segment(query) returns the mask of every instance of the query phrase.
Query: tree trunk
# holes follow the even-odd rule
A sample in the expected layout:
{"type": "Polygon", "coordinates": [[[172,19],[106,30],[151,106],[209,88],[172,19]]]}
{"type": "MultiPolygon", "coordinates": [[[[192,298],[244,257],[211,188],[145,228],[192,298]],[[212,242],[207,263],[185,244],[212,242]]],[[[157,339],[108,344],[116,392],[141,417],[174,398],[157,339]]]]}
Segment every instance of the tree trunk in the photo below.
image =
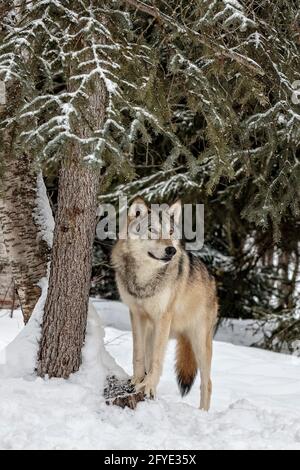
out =
{"type": "MultiPolygon", "coordinates": [[[[14,123],[1,132],[1,139],[0,160],[3,167],[1,178],[0,207],[0,223],[2,227],[5,246],[12,271],[25,322],[28,321],[41,293],[38,282],[47,275],[47,267],[50,251],[47,243],[42,236],[38,218],[38,174],[29,156],[22,152],[18,141],[19,131],[17,123],[14,123]]],[[[0,107],[0,119],[3,120],[13,116],[22,101],[22,90],[20,85],[14,81],[7,88],[7,105],[0,107]]]]}
{"type": "MultiPolygon", "coordinates": [[[[96,226],[97,200],[100,173],[98,169],[83,163],[85,154],[79,140],[95,137],[94,132],[99,136],[99,130],[103,125],[106,113],[107,93],[104,83],[100,77],[95,76],[92,84],[88,90],[88,99],[85,104],[80,104],[73,116],[72,133],[80,138],[71,142],[66,149],[60,172],[59,184],[58,207],[56,219],[49,286],[48,294],[45,306],[41,342],[38,361],[38,375],[43,376],[68,378],[70,374],[78,371],[81,364],[81,352],[85,337],[92,269],[92,252],[96,226]]],[[[73,93],[77,92],[76,83],[71,77],[83,72],[77,57],[73,52],[68,69],[67,89],[73,93]]],[[[77,39],[75,44],[70,45],[72,52],[87,49],[83,39],[77,39]]],[[[94,56],[87,53],[84,63],[91,63],[94,56]]],[[[85,73],[89,72],[87,64],[85,73]]],[[[98,42],[105,39],[97,38],[98,42]]]]}
{"type": "Polygon", "coordinates": [[[0,308],[9,308],[13,305],[14,291],[14,285],[12,273],[6,250],[4,243],[4,240],[1,225],[0,226],[0,308]]]}
{"type": "Polygon", "coordinates": [[[45,306],[42,336],[38,367],[38,372],[40,376],[61,377],[66,378],[72,373],[79,369],[81,361],[81,351],[84,341],[88,307],[92,260],[92,249],[95,231],[96,215],[96,199],[99,180],[98,173],[89,168],[82,166],[78,160],[72,159],[70,163],[62,168],[60,172],[58,208],[55,227],[50,279],[47,301],[45,306]]]}
{"type": "Polygon", "coordinates": [[[290,255],[287,251],[283,251],[280,255],[279,260],[280,276],[281,276],[279,288],[280,290],[280,307],[284,309],[289,308],[291,291],[291,282],[289,278],[290,262],[290,255]]]}

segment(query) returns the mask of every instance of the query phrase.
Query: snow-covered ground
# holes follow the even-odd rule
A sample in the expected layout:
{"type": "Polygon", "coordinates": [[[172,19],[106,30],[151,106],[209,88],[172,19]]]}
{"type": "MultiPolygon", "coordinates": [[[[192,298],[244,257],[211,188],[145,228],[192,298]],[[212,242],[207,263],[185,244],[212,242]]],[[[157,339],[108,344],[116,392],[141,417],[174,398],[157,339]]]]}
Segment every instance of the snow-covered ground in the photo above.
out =
{"type": "MultiPolygon", "coordinates": [[[[68,381],[58,380],[43,380],[27,373],[23,377],[4,374],[5,366],[0,367],[0,449],[211,449],[300,449],[300,359],[257,349],[216,341],[214,347],[213,378],[214,386],[212,406],[210,413],[199,412],[199,379],[188,396],[183,400],[178,393],[173,368],[175,342],[169,342],[163,377],[159,386],[157,400],[141,403],[135,411],[105,406],[100,389],[100,369],[97,365],[97,345],[93,331],[98,325],[94,318],[89,324],[87,345],[84,352],[84,364],[82,370],[68,381]]],[[[131,336],[128,325],[126,308],[119,303],[95,302],[96,307],[106,326],[105,341],[107,350],[127,372],[131,374],[131,336]]],[[[0,349],[5,347],[22,329],[22,321],[19,313],[12,319],[0,311],[0,349]]]]}

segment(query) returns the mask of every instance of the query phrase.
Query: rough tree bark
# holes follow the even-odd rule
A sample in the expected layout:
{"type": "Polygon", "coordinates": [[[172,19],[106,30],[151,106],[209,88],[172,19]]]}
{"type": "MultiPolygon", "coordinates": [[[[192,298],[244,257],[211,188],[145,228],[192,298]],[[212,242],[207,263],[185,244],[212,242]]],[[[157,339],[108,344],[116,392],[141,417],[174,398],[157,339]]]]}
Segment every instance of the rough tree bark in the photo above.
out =
{"type": "MultiPolygon", "coordinates": [[[[81,352],[85,337],[92,266],[92,250],[95,233],[97,206],[97,197],[99,186],[99,171],[83,163],[83,153],[80,143],[73,142],[66,151],[60,172],[58,206],[56,218],[49,287],[45,308],[41,342],[38,361],[38,375],[43,376],[68,378],[71,373],[78,371],[81,363],[81,352]]],[[[106,88],[101,79],[95,77],[92,85],[89,90],[89,97],[87,108],[83,109],[75,116],[72,124],[74,133],[81,138],[89,137],[94,130],[102,128],[105,117],[107,97],[106,88]]],[[[74,91],[74,85],[70,77],[77,74],[78,61],[70,62],[68,90],[74,91]]],[[[83,41],[78,41],[74,47],[83,50],[84,46],[83,41]]]]}
{"type": "MultiPolygon", "coordinates": [[[[47,266],[49,259],[49,248],[41,235],[41,228],[35,216],[37,212],[37,188],[38,174],[29,156],[20,150],[18,139],[19,134],[18,125],[16,122],[2,131],[0,137],[0,157],[2,169],[0,196],[0,222],[2,227],[5,246],[12,271],[25,322],[28,321],[39,298],[41,291],[37,284],[41,279],[47,275],[47,266]]],[[[16,112],[22,101],[22,88],[14,79],[7,87],[7,104],[0,106],[0,121],[16,116],[16,112]]]]}
{"type": "Polygon", "coordinates": [[[12,306],[14,296],[14,292],[13,279],[11,268],[4,243],[3,235],[1,225],[0,223],[0,308],[8,308],[12,306]]]}
{"type": "Polygon", "coordinates": [[[38,373],[42,376],[47,374],[51,377],[62,377],[66,378],[73,372],[78,371],[81,361],[81,351],[84,341],[88,307],[92,260],[92,247],[95,233],[96,211],[96,199],[98,187],[98,174],[92,170],[81,165],[79,159],[73,158],[60,170],[58,207],[56,218],[50,278],[48,295],[45,307],[41,346],[38,367],[38,373]]]}

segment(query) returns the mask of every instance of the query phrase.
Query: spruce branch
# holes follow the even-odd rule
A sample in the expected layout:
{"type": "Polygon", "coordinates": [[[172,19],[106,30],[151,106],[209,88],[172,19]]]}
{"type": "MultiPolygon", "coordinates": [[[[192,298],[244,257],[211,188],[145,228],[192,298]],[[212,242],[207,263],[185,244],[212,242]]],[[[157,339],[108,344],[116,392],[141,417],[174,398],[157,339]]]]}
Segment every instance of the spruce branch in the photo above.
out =
{"type": "Polygon", "coordinates": [[[161,19],[162,17],[162,13],[156,8],[158,7],[148,5],[141,1],[135,0],[125,0],[128,5],[132,6],[138,10],[148,14],[148,15],[152,16],[157,19],[161,19]]]}
{"type": "Polygon", "coordinates": [[[226,58],[230,59],[245,67],[250,71],[262,76],[264,75],[263,69],[253,60],[220,44],[217,44],[214,40],[204,33],[200,34],[198,31],[194,30],[183,24],[179,23],[176,19],[165,14],[156,7],[148,5],[138,0],[123,0],[124,2],[140,11],[144,12],[172,28],[176,27],[177,31],[183,33],[192,38],[212,51],[219,59],[226,58]]]}

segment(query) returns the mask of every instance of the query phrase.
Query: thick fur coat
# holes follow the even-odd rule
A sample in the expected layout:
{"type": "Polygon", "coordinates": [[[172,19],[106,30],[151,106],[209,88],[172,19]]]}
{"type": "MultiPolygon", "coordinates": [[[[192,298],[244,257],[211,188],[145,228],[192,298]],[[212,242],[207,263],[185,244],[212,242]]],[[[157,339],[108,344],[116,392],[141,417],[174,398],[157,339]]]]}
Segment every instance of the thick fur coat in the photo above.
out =
{"type": "MultiPolygon", "coordinates": [[[[143,389],[147,396],[155,396],[157,387],[162,371],[164,356],[169,336],[177,339],[176,369],[178,382],[182,396],[189,392],[199,368],[201,376],[201,388],[200,409],[209,410],[212,388],[211,377],[212,344],[218,309],[218,304],[215,281],[201,261],[183,248],[179,240],[173,237],[171,229],[169,238],[161,239],[161,226],[157,223],[155,228],[151,227],[157,234],[157,239],[143,239],[136,233],[120,240],[116,244],[113,250],[112,259],[116,272],[116,279],[121,298],[128,306],[130,311],[133,335],[133,382],[138,390],[143,389]]],[[[149,211],[143,200],[139,199],[132,204],[129,214],[128,225],[138,217],[147,217],[149,211]]],[[[170,208],[170,212],[176,220],[180,217],[181,205],[179,201],[170,208]]]]}

